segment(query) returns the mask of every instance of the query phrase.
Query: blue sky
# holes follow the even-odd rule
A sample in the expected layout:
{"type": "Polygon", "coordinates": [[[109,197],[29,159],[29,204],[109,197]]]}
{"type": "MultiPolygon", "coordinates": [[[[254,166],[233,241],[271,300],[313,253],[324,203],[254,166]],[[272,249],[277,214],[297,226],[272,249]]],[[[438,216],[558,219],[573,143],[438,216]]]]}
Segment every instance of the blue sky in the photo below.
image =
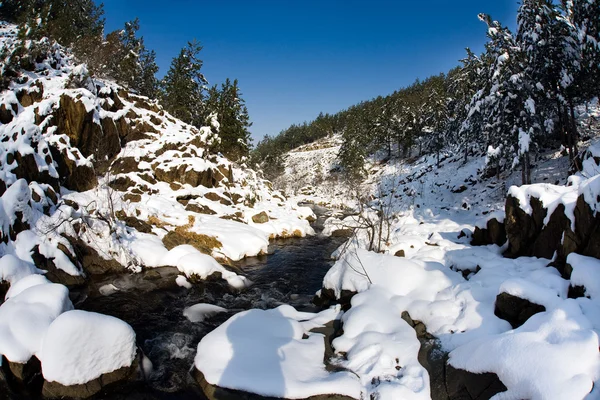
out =
{"type": "Polygon", "coordinates": [[[143,37],[147,47],[156,50],[160,76],[167,71],[171,60],[190,39],[197,38],[204,47],[200,56],[204,63],[203,72],[211,84],[223,82],[227,77],[238,79],[253,122],[251,129],[255,142],[266,134],[274,135],[291,124],[313,119],[320,111],[333,113],[363,100],[390,93],[420,78],[447,71],[458,64],[458,60],[464,56],[464,48],[469,47],[480,53],[485,42],[485,25],[477,19],[477,13],[484,12],[512,28],[516,25],[517,0],[466,0],[376,1],[319,1],[313,0],[295,1],[256,1],[130,0],[104,0],[107,32],[122,27],[124,22],[139,17],[143,37]]]}

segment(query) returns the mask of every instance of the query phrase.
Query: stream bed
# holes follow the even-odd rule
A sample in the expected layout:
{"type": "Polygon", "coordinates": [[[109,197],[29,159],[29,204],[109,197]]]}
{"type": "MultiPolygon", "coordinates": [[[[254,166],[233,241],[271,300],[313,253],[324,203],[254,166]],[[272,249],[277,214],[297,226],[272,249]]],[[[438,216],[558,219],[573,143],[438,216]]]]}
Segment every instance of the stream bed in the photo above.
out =
{"type": "MultiPolygon", "coordinates": [[[[136,332],[138,345],[152,364],[152,369],[145,378],[98,394],[93,398],[100,399],[205,399],[201,389],[190,374],[197,346],[201,338],[238,312],[252,308],[269,309],[285,303],[304,311],[315,311],[311,301],[316,291],[321,288],[323,278],[332,264],[330,254],[344,242],[344,238],[330,238],[317,235],[310,237],[271,241],[268,255],[243,260],[235,264],[255,284],[241,292],[235,292],[223,281],[194,284],[190,290],[179,286],[174,282],[179,271],[171,267],[146,270],[144,273],[95,277],[83,291],[73,293],[75,308],[115,316],[129,323],[136,332]],[[182,314],[185,308],[199,303],[206,303],[219,306],[228,310],[204,321],[192,323],[182,314]]],[[[324,209],[316,209],[316,213],[321,216],[315,225],[318,232],[324,218],[324,209]]]]}

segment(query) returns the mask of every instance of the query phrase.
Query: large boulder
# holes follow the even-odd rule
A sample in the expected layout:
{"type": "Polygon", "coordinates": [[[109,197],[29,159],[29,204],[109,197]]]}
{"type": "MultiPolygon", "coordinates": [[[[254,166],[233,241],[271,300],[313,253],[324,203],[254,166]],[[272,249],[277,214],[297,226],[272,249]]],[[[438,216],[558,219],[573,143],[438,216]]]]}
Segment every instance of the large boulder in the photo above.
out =
{"type": "Polygon", "coordinates": [[[42,394],[47,398],[87,398],[93,396],[106,386],[135,378],[138,368],[136,338],[135,332],[127,323],[110,316],[78,310],[62,313],[50,326],[43,340],[40,358],[44,380],[42,394]]]}

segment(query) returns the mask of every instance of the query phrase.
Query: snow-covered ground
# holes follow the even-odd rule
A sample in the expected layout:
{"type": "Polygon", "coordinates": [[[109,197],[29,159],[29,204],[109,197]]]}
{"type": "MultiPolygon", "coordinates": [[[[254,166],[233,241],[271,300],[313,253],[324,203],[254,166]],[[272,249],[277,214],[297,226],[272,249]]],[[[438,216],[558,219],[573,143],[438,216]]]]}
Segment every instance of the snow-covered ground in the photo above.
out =
{"type": "MultiPolygon", "coordinates": [[[[528,198],[538,197],[549,211],[545,222],[560,203],[566,207],[566,216],[572,216],[575,200],[582,194],[593,212],[599,209],[598,165],[600,141],[593,139],[580,145],[582,149],[588,148],[582,172],[568,179],[568,158],[557,152],[543,153],[535,162],[532,185],[519,188],[520,172],[505,173],[501,180],[479,178],[484,158],[472,158],[464,165],[461,156],[444,155],[439,170],[434,157],[423,157],[412,162],[371,163],[369,176],[360,189],[373,199],[363,209],[355,209],[362,214],[341,219],[333,217],[325,223],[324,235],[340,229],[360,227],[347,243],[334,253],[338,260],[324,278],[323,288],[339,298],[352,291],[351,309],[341,316],[344,332],[331,343],[336,356],[329,361],[354,374],[360,393],[345,393],[355,398],[398,399],[430,399],[430,377],[418,360],[420,344],[414,329],[401,317],[403,313],[424,324],[428,334],[434,336],[453,367],[474,373],[495,373],[507,389],[493,399],[594,399],[599,397],[600,363],[599,343],[600,327],[599,279],[600,260],[571,253],[567,261],[574,269],[569,279],[564,278],[548,259],[529,257],[506,259],[502,254],[506,248],[493,245],[476,247],[469,244],[475,226],[484,227],[490,218],[504,222],[504,204],[507,193],[519,198],[523,211],[531,213],[528,198]],[[515,328],[495,314],[497,297],[503,293],[529,301],[545,308],[515,328]],[[584,286],[586,297],[568,298],[569,286],[584,286]],[[377,212],[385,216],[380,232],[372,221],[378,221],[377,212]],[[369,246],[380,252],[368,251],[369,246]]],[[[261,333],[244,335],[243,339],[227,333],[227,329],[217,329],[200,343],[196,366],[202,371],[212,371],[208,366],[222,358],[205,350],[209,344],[221,343],[226,348],[239,348],[243,342],[247,347],[273,345],[261,326],[261,333]]],[[[310,163],[330,162],[324,169],[333,167],[333,148],[292,152],[287,156],[288,176],[281,179],[291,181],[295,169],[310,170],[310,163]]],[[[223,366],[205,376],[210,383],[270,395],[307,395],[303,393],[273,391],[277,383],[243,385],[227,379],[223,366]]],[[[295,192],[297,200],[336,204],[341,198],[328,198],[329,192],[316,186],[295,192]]],[[[216,362],[243,375],[256,364],[228,356],[226,362],[216,362]]],[[[249,325],[269,323],[251,314],[236,316],[226,323],[236,324],[237,319],[247,319],[249,325]]],[[[280,358],[272,361],[270,368],[286,370],[295,359],[280,358]]],[[[335,382],[321,389],[321,393],[343,393],[335,382]]],[[[287,383],[289,378],[285,374],[272,380],[287,383]]],[[[349,196],[345,206],[356,207],[349,196]]],[[[597,113],[597,108],[592,108],[587,115],[597,113]]]]}

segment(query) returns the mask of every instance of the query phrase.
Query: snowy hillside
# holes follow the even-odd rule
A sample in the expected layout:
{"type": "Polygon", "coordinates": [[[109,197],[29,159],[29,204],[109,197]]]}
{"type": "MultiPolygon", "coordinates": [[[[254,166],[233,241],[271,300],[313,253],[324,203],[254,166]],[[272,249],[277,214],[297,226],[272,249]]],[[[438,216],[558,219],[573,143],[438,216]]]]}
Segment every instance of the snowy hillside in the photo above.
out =
{"type": "MultiPolygon", "coordinates": [[[[80,311],[74,312],[67,287],[81,286],[93,274],[134,271],[161,266],[177,267],[182,275],[176,281],[185,286],[190,285],[187,279],[223,278],[232,288],[240,289],[250,284],[248,280],[220,264],[265,253],[270,239],[278,237],[299,237],[315,234],[307,219],[313,219],[312,210],[296,206],[244,165],[237,165],[211,150],[220,139],[218,122],[213,120],[212,126],[197,129],[178,120],[165,112],[156,101],[137,95],[110,81],[90,78],[85,65],[76,65],[70,52],[55,43],[28,69],[22,69],[0,96],[0,338],[0,353],[14,375],[39,359],[45,380],[44,396],[82,396],[73,387],[83,385],[88,396],[112,381],[125,379],[136,372],[135,334],[128,325],[113,318],[80,311]],[[74,355],[72,360],[59,355],[66,353],[74,355]]],[[[5,55],[14,52],[18,43],[16,26],[1,23],[0,44],[5,55]]]]}
{"type": "MultiPolygon", "coordinates": [[[[317,184],[296,192],[296,200],[355,207],[356,215],[328,219],[323,235],[350,228],[356,229],[350,240],[333,254],[338,260],[325,277],[316,301],[325,306],[339,301],[347,312],[327,317],[323,314],[299,314],[281,307],[270,314],[250,313],[237,315],[227,322],[228,332],[243,326],[251,327],[269,325],[288,343],[285,362],[279,362],[284,381],[293,382],[299,364],[315,373],[305,375],[311,385],[280,387],[276,376],[268,384],[257,379],[242,383],[224,379],[223,368],[235,369],[242,375],[246,361],[205,351],[210,344],[223,341],[233,346],[269,346],[262,333],[251,329],[242,339],[218,329],[200,342],[196,365],[209,383],[279,397],[293,398],[325,393],[336,393],[345,398],[414,399],[490,399],[562,399],[596,399],[600,367],[598,303],[596,288],[600,270],[598,232],[600,138],[580,143],[582,171],[568,178],[569,158],[557,151],[540,154],[532,171],[533,185],[520,187],[520,174],[505,174],[499,178],[481,178],[484,157],[463,162],[462,156],[444,155],[438,169],[435,157],[422,157],[409,161],[369,162],[369,175],[360,188],[366,203],[359,207],[350,196],[345,203],[331,191],[317,184]],[[340,319],[344,329],[332,340],[332,355],[327,361],[336,370],[325,379],[310,357],[302,358],[299,346],[302,332],[307,337],[305,355],[314,336],[309,327],[312,320],[321,318],[340,319]],[[287,323],[294,326],[302,324],[286,334],[287,323]]],[[[334,168],[336,147],[291,152],[287,155],[285,183],[292,184],[296,172],[334,168]]],[[[598,110],[595,106],[580,115],[580,121],[596,136],[598,110]]],[[[322,355],[317,343],[309,350],[322,355]]]]}

